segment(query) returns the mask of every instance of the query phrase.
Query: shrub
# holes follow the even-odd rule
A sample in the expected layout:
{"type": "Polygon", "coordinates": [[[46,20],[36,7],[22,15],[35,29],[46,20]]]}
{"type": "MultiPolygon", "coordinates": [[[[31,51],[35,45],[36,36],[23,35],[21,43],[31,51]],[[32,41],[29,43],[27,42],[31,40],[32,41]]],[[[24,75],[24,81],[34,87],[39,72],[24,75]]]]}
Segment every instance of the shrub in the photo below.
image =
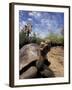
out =
{"type": "Polygon", "coordinates": [[[45,40],[48,39],[52,42],[52,44],[64,45],[64,36],[60,35],[51,34],[45,38],[45,40]]]}
{"type": "Polygon", "coordinates": [[[29,40],[25,32],[21,31],[20,33],[19,31],[19,48],[20,48],[26,44],[27,44],[29,40]]]}
{"type": "Polygon", "coordinates": [[[28,37],[24,31],[20,31],[22,32],[19,32],[19,48],[20,48],[27,44],[32,43],[41,44],[39,43],[43,40],[41,38],[37,37],[35,33],[34,34],[33,36],[29,37],[28,37]]]}

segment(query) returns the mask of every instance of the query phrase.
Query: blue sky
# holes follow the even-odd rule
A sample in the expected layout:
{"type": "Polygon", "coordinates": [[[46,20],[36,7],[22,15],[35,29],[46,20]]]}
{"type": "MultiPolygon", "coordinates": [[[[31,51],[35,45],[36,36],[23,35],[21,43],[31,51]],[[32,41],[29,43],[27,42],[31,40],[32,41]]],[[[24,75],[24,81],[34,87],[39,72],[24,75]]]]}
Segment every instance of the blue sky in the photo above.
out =
{"type": "Polygon", "coordinates": [[[43,38],[49,34],[51,32],[58,34],[60,33],[60,32],[64,27],[64,13],[54,12],[47,12],[33,11],[28,11],[20,10],[19,13],[19,29],[22,30],[22,28],[23,28],[26,23],[27,25],[27,22],[31,22],[32,24],[32,32],[36,32],[39,36],[43,38]]]}

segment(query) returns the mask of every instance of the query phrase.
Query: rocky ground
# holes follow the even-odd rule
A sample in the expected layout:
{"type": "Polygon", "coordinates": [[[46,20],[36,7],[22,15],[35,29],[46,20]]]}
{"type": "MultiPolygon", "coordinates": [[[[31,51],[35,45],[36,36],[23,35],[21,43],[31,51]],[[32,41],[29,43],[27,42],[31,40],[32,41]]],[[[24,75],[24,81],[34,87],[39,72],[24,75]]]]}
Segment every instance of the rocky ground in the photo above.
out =
{"type": "Polygon", "coordinates": [[[51,63],[51,65],[49,67],[53,72],[56,77],[63,77],[64,75],[64,51],[63,47],[59,46],[55,47],[52,47],[49,53],[47,54],[48,58],[48,59],[51,63]]]}

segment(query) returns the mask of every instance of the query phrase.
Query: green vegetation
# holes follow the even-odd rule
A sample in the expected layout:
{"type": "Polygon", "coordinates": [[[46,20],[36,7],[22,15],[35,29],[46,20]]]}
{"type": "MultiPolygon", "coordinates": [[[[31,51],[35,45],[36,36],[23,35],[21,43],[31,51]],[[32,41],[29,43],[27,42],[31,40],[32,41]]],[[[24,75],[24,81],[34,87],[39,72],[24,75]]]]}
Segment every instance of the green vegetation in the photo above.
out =
{"type": "Polygon", "coordinates": [[[53,45],[62,45],[63,47],[64,43],[64,36],[63,35],[51,34],[50,34],[43,39],[39,37],[37,37],[37,36],[34,32],[32,36],[27,36],[25,32],[24,31],[20,31],[22,32],[19,32],[19,48],[20,48],[27,44],[31,43],[35,43],[39,44],[43,41],[50,40],[53,45]]]}
{"type": "Polygon", "coordinates": [[[64,36],[63,35],[59,35],[51,34],[44,39],[47,40],[47,39],[51,41],[53,43],[60,44],[64,45],[64,36]]]}
{"type": "MultiPolygon", "coordinates": [[[[49,35],[48,35],[44,38],[38,37],[40,36],[35,33],[36,32],[32,32],[32,24],[31,22],[28,22],[24,27],[19,33],[19,48],[20,48],[27,44],[31,43],[35,43],[40,45],[41,42],[45,42],[46,43],[49,39],[51,46],[64,46],[64,28],[61,29],[59,33],[60,34],[56,34],[51,30],[49,31],[49,35]],[[31,36],[31,31],[33,34],[31,36]]],[[[37,31],[37,33],[38,33],[38,32],[37,31]]]]}
{"type": "Polygon", "coordinates": [[[28,40],[29,40],[25,32],[23,31],[21,32],[19,32],[19,48],[21,48],[21,47],[29,42],[28,40]]]}
{"type": "Polygon", "coordinates": [[[41,40],[42,41],[44,40],[36,36],[35,32],[33,35],[34,36],[28,37],[24,31],[20,31],[22,32],[19,32],[19,48],[20,48],[25,45],[31,43],[35,43],[40,44],[41,40]]]}
{"type": "Polygon", "coordinates": [[[34,35],[30,37],[31,39],[30,38],[31,43],[35,43],[40,44],[41,40],[42,41],[44,40],[38,37],[37,36],[34,32],[33,34],[34,35]]]}

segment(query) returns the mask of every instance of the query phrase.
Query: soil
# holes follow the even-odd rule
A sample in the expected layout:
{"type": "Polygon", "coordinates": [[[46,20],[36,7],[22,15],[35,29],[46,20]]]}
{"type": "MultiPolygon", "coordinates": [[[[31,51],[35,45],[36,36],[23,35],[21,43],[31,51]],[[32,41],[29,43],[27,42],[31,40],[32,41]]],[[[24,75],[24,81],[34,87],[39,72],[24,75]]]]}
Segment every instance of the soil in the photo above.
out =
{"type": "Polygon", "coordinates": [[[63,77],[64,75],[64,48],[62,46],[58,46],[56,47],[52,47],[50,51],[47,55],[48,59],[51,63],[49,67],[53,72],[56,78],[57,77],[63,77]]]}

